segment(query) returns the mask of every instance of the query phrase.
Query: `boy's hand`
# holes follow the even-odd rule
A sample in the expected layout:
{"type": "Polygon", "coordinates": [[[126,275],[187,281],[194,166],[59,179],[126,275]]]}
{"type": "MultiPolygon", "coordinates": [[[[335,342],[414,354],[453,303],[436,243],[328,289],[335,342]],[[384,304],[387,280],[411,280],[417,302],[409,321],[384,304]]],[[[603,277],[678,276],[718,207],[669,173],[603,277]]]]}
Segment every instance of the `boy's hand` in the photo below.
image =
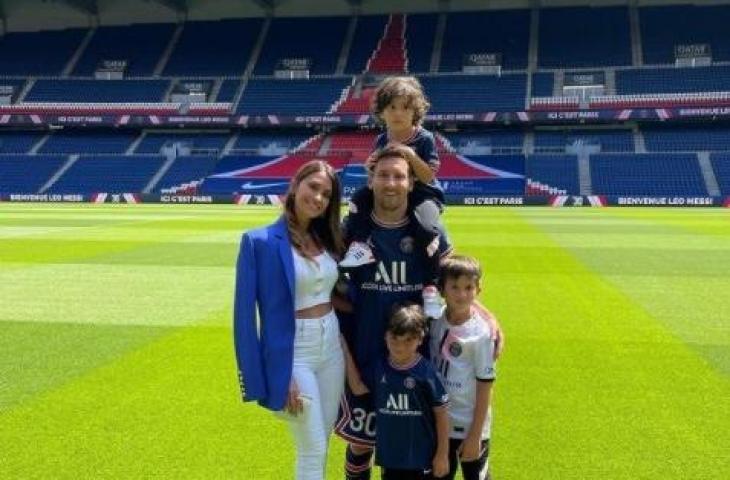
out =
{"type": "Polygon", "coordinates": [[[364,165],[366,169],[366,170],[371,171],[373,167],[374,164],[375,152],[374,152],[369,155],[365,161],[364,165]]]}
{"type": "Polygon", "coordinates": [[[348,385],[351,391],[355,396],[359,396],[364,395],[370,392],[366,385],[360,380],[348,380],[348,385]]]}
{"type": "Polygon", "coordinates": [[[418,157],[414,150],[410,146],[394,141],[391,140],[387,145],[388,146],[399,146],[407,156],[407,159],[410,163],[413,159],[418,158],[418,157]]]}
{"type": "Polygon", "coordinates": [[[481,453],[481,439],[478,437],[472,438],[470,435],[466,438],[457,449],[457,454],[462,461],[467,462],[473,461],[478,459],[481,453]]]}
{"type": "Polygon", "coordinates": [[[449,472],[449,467],[448,452],[441,453],[437,452],[433,459],[433,477],[442,477],[446,476],[449,472]]]}

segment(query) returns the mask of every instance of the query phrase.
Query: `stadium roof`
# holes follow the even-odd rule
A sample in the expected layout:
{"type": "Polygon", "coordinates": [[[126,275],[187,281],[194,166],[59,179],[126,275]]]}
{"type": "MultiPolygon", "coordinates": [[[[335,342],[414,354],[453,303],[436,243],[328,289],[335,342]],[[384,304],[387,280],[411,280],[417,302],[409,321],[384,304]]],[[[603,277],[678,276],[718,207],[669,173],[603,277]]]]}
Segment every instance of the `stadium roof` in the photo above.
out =
{"type": "Polygon", "coordinates": [[[368,14],[403,12],[427,12],[516,8],[525,8],[536,5],[544,7],[575,6],[579,5],[592,6],[622,5],[631,4],[639,5],[696,4],[706,5],[729,4],[730,0],[498,0],[0,0],[0,18],[3,24],[0,31],[30,31],[50,28],[85,27],[95,24],[122,24],[146,22],[173,22],[187,19],[192,20],[267,16],[347,15],[357,12],[368,14]]]}

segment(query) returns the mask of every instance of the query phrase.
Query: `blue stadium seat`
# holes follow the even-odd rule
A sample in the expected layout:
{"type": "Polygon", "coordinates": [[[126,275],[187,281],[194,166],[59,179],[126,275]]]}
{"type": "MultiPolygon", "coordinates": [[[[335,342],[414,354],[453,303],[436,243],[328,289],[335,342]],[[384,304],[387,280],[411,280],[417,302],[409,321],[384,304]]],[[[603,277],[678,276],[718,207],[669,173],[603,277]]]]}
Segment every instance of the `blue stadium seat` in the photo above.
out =
{"type": "Polygon", "coordinates": [[[65,131],[55,133],[44,143],[39,153],[50,154],[123,154],[139,133],[134,132],[114,131],[96,131],[92,132],[82,131],[65,131]]]}
{"type": "Polygon", "coordinates": [[[345,70],[346,73],[357,74],[365,71],[366,65],[377,46],[378,42],[383,36],[388,17],[384,15],[377,15],[375,16],[362,16],[358,17],[357,28],[355,32],[348,57],[347,66],[345,70]]]}
{"type": "Polygon", "coordinates": [[[665,64],[674,63],[674,49],[676,45],[709,44],[711,48],[714,61],[730,61],[730,39],[727,28],[730,23],[730,8],[726,6],[708,6],[676,5],[678,6],[644,7],[639,9],[644,60],[644,64],[665,64]]]}
{"type": "Polygon", "coordinates": [[[578,175],[577,160],[577,156],[567,155],[529,155],[527,161],[527,176],[533,181],[539,182],[547,186],[565,190],[567,194],[576,195],[580,194],[580,187],[578,175]]]}
{"type": "Polygon", "coordinates": [[[340,16],[336,17],[305,17],[299,18],[283,17],[273,18],[266,41],[263,47],[255,69],[256,75],[272,75],[278,61],[283,58],[310,58],[312,62],[311,73],[319,75],[334,74],[336,66],[349,21],[349,17],[340,16]]]}
{"type": "Polygon", "coordinates": [[[141,192],[155,173],[159,170],[163,163],[165,157],[149,155],[124,156],[120,155],[95,155],[91,156],[81,156],[58,180],[49,191],[55,193],[130,193],[141,192]]]}
{"type": "Polygon", "coordinates": [[[564,130],[554,131],[535,131],[535,147],[538,149],[543,148],[560,149],[564,149],[568,146],[578,144],[586,144],[599,145],[602,152],[634,152],[634,147],[633,132],[626,130],[564,130]]]}
{"type": "Polygon", "coordinates": [[[0,74],[5,75],[60,75],[88,31],[83,29],[66,29],[68,30],[32,32],[10,32],[0,37],[0,74]]]}
{"type": "Polygon", "coordinates": [[[431,103],[431,113],[464,113],[498,111],[519,111],[524,109],[526,90],[526,76],[522,74],[507,74],[500,76],[476,75],[446,75],[421,77],[420,80],[431,103]]]}
{"type": "Polygon", "coordinates": [[[36,193],[69,158],[62,156],[37,155],[0,155],[0,192],[11,193],[36,193]]]}
{"type": "Polygon", "coordinates": [[[476,53],[501,53],[503,60],[503,69],[524,69],[527,65],[527,61],[529,37],[529,10],[502,10],[454,12],[448,14],[441,55],[440,72],[458,72],[462,71],[464,55],[476,53]]]}
{"type": "Polygon", "coordinates": [[[730,66],[714,66],[710,67],[680,68],[654,68],[617,70],[616,75],[616,86],[617,94],[684,93],[695,92],[714,92],[730,90],[730,66]]]}
{"type": "Polygon", "coordinates": [[[197,151],[207,155],[222,151],[230,137],[228,133],[201,132],[193,133],[165,133],[151,132],[147,133],[135,150],[135,154],[158,154],[165,144],[177,142],[186,143],[190,144],[193,152],[197,151]]]}
{"type": "Polygon", "coordinates": [[[538,61],[540,66],[558,68],[632,65],[628,9],[624,7],[587,8],[581,7],[569,7],[567,8],[548,8],[540,10],[539,53],[538,61]]]}
{"type": "Polygon", "coordinates": [[[98,28],[85,50],[74,71],[74,75],[83,76],[92,76],[100,62],[104,60],[124,60],[128,61],[127,75],[132,76],[152,76],[155,67],[168,43],[175,28],[175,24],[146,24],[122,26],[104,26],[98,28]]]}
{"type": "Polygon", "coordinates": [[[339,98],[343,90],[348,87],[350,82],[350,78],[325,78],[321,79],[295,80],[253,79],[249,81],[237,109],[237,113],[258,115],[263,114],[298,115],[320,115],[326,113],[339,98]]]}
{"type": "Polygon", "coordinates": [[[538,72],[533,74],[532,79],[532,97],[549,97],[553,96],[554,78],[554,74],[551,72],[538,72]]]}
{"type": "Polygon", "coordinates": [[[593,194],[610,195],[667,195],[706,196],[707,192],[696,155],[692,154],[597,154],[590,157],[592,188],[593,194]]]}
{"type": "Polygon", "coordinates": [[[247,66],[254,45],[261,29],[262,22],[260,18],[210,21],[197,21],[185,23],[182,34],[164,70],[164,75],[173,76],[191,75],[200,76],[220,76],[227,75],[234,76],[241,75],[247,66]]]}
{"type": "Polygon", "coordinates": [[[655,152],[670,151],[730,151],[730,129],[724,126],[719,127],[696,125],[695,126],[657,127],[645,126],[642,130],[647,150],[655,152]]]}
{"type": "Polygon", "coordinates": [[[169,84],[169,80],[60,80],[42,79],[37,81],[28,94],[25,100],[31,102],[103,102],[114,103],[137,102],[161,102],[169,84]]]}
{"type": "Polygon", "coordinates": [[[16,154],[28,153],[31,149],[45,134],[45,132],[4,132],[0,134],[0,153],[5,154],[11,153],[16,154]]]}
{"type": "Polygon", "coordinates": [[[409,14],[406,18],[406,27],[405,32],[408,66],[408,71],[412,73],[426,73],[430,71],[431,58],[435,40],[436,30],[438,15],[434,14],[409,14]]]}
{"type": "Polygon", "coordinates": [[[730,196],[730,153],[723,153],[721,154],[715,154],[711,155],[711,161],[713,169],[720,191],[722,195],[730,196]]]}
{"type": "Polygon", "coordinates": [[[159,193],[161,190],[166,189],[183,184],[201,180],[211,173],[218,159],[216,156],[182,156],[177,158],[171,166],[159,181],[155,187],[155,192],[159,193]]]}

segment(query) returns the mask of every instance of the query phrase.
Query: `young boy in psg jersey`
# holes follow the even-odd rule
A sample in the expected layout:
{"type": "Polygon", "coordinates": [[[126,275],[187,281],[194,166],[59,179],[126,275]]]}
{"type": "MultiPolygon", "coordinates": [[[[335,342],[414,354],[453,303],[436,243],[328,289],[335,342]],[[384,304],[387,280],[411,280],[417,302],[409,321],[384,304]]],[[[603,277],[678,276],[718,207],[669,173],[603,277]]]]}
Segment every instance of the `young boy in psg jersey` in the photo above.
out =
{"type": "Polygon", "coordinates": [[[449,431],[447,410],[448,396],[437,375],[432,364],[417,352],[426,335],[427,320],[420,306],[412,303],[395,305],[386,330],[385,339],[388,352],[387,359],[383,359],[376,372],[375,400],[377,431],[376,436],[375,463],[382,466],[382,480],[423,480],[440,478],[449,473],[448,458],[448,435],[449,431]]]}
{"type": "Polygon", "coordinates": [[[475,304],[480,289],[481,269],[477,260],[471,257],[453,255],[442,261],[439,287],[446,304],[443,314],[431,324],[430,337],[430,351],[431,359],[449,396],[449,473],[445,478],[453,480],[460,464],[464,480],[483,480],[489,478],[488,462],[491,421],[491,410],[490,405],[493,383],[495,379],[494,348],[489,324],[483,320],[475,304]]]}

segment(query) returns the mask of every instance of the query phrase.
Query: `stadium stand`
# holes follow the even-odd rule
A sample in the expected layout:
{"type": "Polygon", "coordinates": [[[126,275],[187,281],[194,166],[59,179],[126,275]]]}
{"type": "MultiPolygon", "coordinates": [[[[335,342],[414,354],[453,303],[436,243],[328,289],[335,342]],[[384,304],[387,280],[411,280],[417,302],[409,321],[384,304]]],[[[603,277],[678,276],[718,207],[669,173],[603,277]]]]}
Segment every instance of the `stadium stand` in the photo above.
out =
{"type": "Polygon", "coordinates": [[[162,102],[170,80],[84,80],[40,79],[33,85],[26,98],[27,102],[98,102],[113,103],[136,102],[162,102]]]}
{"type": "Polygon", "coordinates": [[[63,131],[55,133],[48,138],[39,150],[40,153],[49,154],[120,154],[124,153],[132,142],[139,134],[135,132],[121,131],[63,131]]]}
{"type": "Polygon", "coordinates": [[[569,194],[576,195],[580,193],[580,189],[578,176],[577,157],[573,155],[538,155],[529,155],[527,159],[528,194],[542,195],[549,194],[569,194]]]}
{"type": "Polygon", "coordinates": [[[616,154],[602,154],[592,155],[590,163],[592,188],[594,194],[605,195],[673,195],[704,196],[708,194],[700,169],[697,156],[693,154],[679,154],[653,153],[628,155],[616,154]]]}
{"type": "Polygon", "coordinates": [[[311,73],[317,75],[331,75],[335,73],[336,66],[349,21],[349,17],[280,18],[273,18],[266,42],[262,50],[255,69],[255,75],[272,75],[278,62],[284,58],[307,58],[311,60],[311,73]],[[326,32],[326,35],[316,34],[312,32],[326,32]]]}
{"type": "Polygon", "coordinates": [[[150,76],[154,73],[154,69],[172,35],[175,28],[175,24],[142,24],[140,25],[118,26],[109,26],[99,27],[94,33],[90,43],[86,48],[83,55],[75,67],[73,74],[79,76],[93,76],[100,63],[105,60],[120,61],[128,61],[127,76],[150,76]]]}
{"type": "Polygon", "coordinates": [[[622,7],[587,8],[582,7],[544,8],[540,14],[539,49],[539,65],[543,67],[560,68],[575,68],[605,66],[622,66],[631,65],[631,50],[628,8],[622,7]]]}
{"type": "MultiPolygon", "coordinates": [[[[0,106],[0,125],[14,115],[24,115],[36,124],[35,115],[136,115],[155,116],[234,115],[269,119],[269,130],[256,123],[251,131],[226,124],[225,131],[115,130],[9,131],[0,133],[1,189],[35,192],[68,160],[73,164],[51,187],[51,192],[140,192],[160,170],[154,191],[198,191],[232,193],[248,178],[288,178],[299,164],[315,156],[328,159],[356,182],[362,182],[362,163],[371,149],[377,131],[338,126],[323,133],[314,128],[278,127],[281,117],[359,114],[359,122],[365,121],[374,87],[361,74],[417,73],[432,104],[430,114],[481,114],[479,122],[527,122],[524,112],[530,77],[530,108],[533,112],[590,109],[651,109],[663,120],[672,120],[665,107],[730,107],[730,66],[722,64],[689,68],[672,67],[676,45],[709,44],[714,62],[726,62],[730,56],[730,38],[726,34],[730,6],[641,6],[639,13],[643,65],[632,60],[629,9],[623,6],[541,8],[533,53],[539,70],[527,69],[531,13],[528,9],[380,15],[359,15],[349,51],[339,58],[352,16],[271,17],[268,33],[261,36],[264,18],[192,21],[181,24],[141,24],[27,33],[10,32],[0,37],[0,85],[11,88],[15,94],[28,87],[23,103],[0,106]],[[607,74],[606,94],[582,102],[574,97],[552,97],[566,73],[591,67],[607,74]],[[168,101],[172,85],[190,80],[204,84],[216,103],[189,104],[168,101]],[[503,71],[492,74],[463,74],[464,56],[475,53],[500,53],[503,71]],[[310,58],[310,79],[272,79],[279,60],[310,58]],[[128,61],[126,80],[88,80],[102,60],[128,61]],[[257,41],[263,40],[256,64],[249,65],[257,41]],[[172,155],[162,147],[176,143],[186,148],[172,155]],[[27,181],[19,178],[29,167],[38,167],[27,181]],[[168,61],[160,63],[167,47],[172,48],[168,61]],[[247,66],[253,67],[252,76],[244,76],[247,66]],[[154,76],[155,70],[164,66],[160,78],[154,76]],[[72,66],[71,78],[61,75],[72,66]],[[171,46],[176,29],[182,33],[171,46]],[[87,46],[78,48],[89,33],[87,46]]],[[[726,125],[642,123],[637,134],[620,124],[621,118],[599,128],[578,126],[552,127],[436,124],[449,129],[437,137],[446,180],[495,178],[491,193],[579,194],[578,157],[588,162],[593,193],[604,195],[706,195],[709,187],[703,177],[698,152],[730,152],[730,130],[726,125]]],[[[712,153],[710,162],[721,192],[728,193],[728,153],[712,153]]]]}
{"type": "Polygon", "coordinates": [[[503,69],[524,69],[527,65],[527,60],[529,37],[529,10],[503,10],[484,12],[453,12],[448,15],[444,35],[439,72],[461,72],[465,55],[477,53],[498,53],[502,55],[503,69]]]}
{"type": "Polygon", "coordinates": [[[714,61],[730,61],[730,39],[727,34],[727,26],[730,21],[730,9],[726,6],[714,6],[674,5],[670,6],[642,7],[640,11],[640,17],[643,53],[645,64],[667,64],[674,63],[674,50],[676,45],[710,44],[714,61]]]}
{"type": "Polygon", "coordinates": [[[438,16],[435,14],[409,14],[406,18],[406,27],[405,32],[408,63],[408,71],[412,73],[425,73],[430,71],[431,58],[434,47],[436,32],[436,28],[438,16]]]}
{"type": "Polygon", "coordinates": [[[261,29],[262,19],[254,18],[244,19],[186,22],[182,34],[164,69],[164,74],[170,76],[232,76],[241,75],[247,66],[254,45],[261,29]]]}
{"type": "Polygon", "coordinates": [[[562,130],[554,131],[536,131],[534,140],[535,151],[550,150],[557,152],[565,151],[569,147],[577,148],[584,147],[590,148],[591,146],[597,148],[602,152],[634,152],[634,146],[633,133],[628,130],[562,130]]]}
{"type": "Polygon", "coordinates": [[[161,153],[162,146],[174,143],[180,143],[185,144],[191,148],[192,154],[217,155],[224,148],[226,143],[230,137],[230,134],[226,133],[196,132],[184,133],[172,133],[148,132],[144,137],[135,150],[135,154],[156,154],[161,153]]]}
{"type": "Polygon", "coordinates": [[[63,156],[37,155],[30,156],[24,155],[0,155],[0,191],[18,193],[36,193],[55,172],[67,161],[67,157],[63,156]]]}
{"type": "Polygon", "coordinates": [[[357,26],[349,54],[345,72],[351,74],[358,74],[365,71],[368,62],[373,52],[377,47],[379,41],[383,36],[389,17],[382,15],[371,15],[358,17],[357,26]]]}
{"type": "Polygon", "coordinates": [[[250,80],[237,108],[237,113],[253,115],[271,114],[288,115],[321,115],[329,111],[340,96],[349,83],[350,78],[326,78],[289,80],[261,79],[257,78],[250,80]]]}
{"type": "Polygon", "coordinates": [[[29,132],[15,131],[13,132],[0,132],[0,154],[19,154],[28,153],[31,149],[45,134],[45,132],[29,132]]]}
{"type": "Polygon", "coordinates": [[[25,32],[10,32],[0,36],[0,75],[60,75],[84,37],[87,31],[82,29],[69,29],[57,31],[25,32]]]}
{"type": "Polygon", "coordinates": [[[711,155],[711,162],[713,171],[718,184],[718,186],[722,195],[730,195],[730,154],[726,153],[716,154],[711,155]]]}
{"type": "Polygon", "coordinates": [[[48,190],[52,193],[94,193],[101,192],[112,193],[141,192],[163,164],[164,158],[160,156],[148,155],[123,156],[117,155],[90,155],[80,157],[48,190]]]}

